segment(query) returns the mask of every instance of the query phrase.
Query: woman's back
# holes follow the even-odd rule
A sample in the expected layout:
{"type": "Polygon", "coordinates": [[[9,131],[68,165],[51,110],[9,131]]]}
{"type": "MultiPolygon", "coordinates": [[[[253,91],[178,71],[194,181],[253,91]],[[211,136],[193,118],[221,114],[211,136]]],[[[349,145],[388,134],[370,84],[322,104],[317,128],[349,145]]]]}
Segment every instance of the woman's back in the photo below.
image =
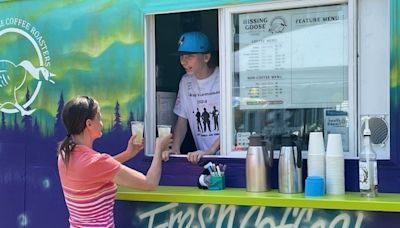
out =
{"type": "Polygon", "coordinates": [[[120,163],[110,156],[106,154],[100,154],[88,147],[83,145],[76,145],[73,150],[67,167],[60,156],[58,160],[58,166],[66,204],[70,214],[70,221],[71,227],[100,227],[114,227],[113,214],[114,199],[116,194],[117,189],[116,185],[111,181],[120,168],[120,163]]]}

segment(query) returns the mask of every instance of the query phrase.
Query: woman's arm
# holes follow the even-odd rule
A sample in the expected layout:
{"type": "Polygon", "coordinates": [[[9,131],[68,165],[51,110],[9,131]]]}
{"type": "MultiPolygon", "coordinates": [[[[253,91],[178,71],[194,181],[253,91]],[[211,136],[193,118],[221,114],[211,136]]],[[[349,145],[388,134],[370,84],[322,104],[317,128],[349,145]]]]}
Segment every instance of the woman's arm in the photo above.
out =
{"type": "Polygon", "coordinates": [[[127,161],[137,155],[139,151],[141,151],[144,147],[143,140],[141,144],[135,144],[134,141],[135,137],[136,139],[136,134],[135,134],[131,136],[128,142],[126,150],[114,156],[114,159],[120,162],[121,163],[123,163],[127,161]]]}
{"type": "Polygon", "coordinates": [[[117,184],[140,190],[155,190],[159,183],[161,175],[161,163],[162,165],[161,152],[162,148],[165,148],[171,141],[171,135],[161,138],[157,138],[156,142],[156,146],[154,156],[150,167],[146,175],[140,172],[130,168],[124,165],[120,165],[122,166],[113,179],[113,182],[117,184]]]}

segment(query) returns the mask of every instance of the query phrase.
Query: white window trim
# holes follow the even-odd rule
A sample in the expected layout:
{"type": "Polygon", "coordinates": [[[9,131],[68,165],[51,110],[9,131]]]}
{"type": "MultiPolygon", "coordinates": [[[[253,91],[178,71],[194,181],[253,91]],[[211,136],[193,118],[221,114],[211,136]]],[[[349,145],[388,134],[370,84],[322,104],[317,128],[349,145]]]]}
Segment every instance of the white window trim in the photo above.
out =
{"type": "Polygon", "coordinates": [[[156,112],[153,110],[156,110],[156,98],[155,65],[155,19],[154,15],[149,15],[145,16],[144,25],[144,47],[145,81],[145,110],[144,114],[145,128],[145,140],[145,149],[145,154],[150,155],[154,154],[155,145],[155,141],[156,135],[154,129],[147,126],[156,126],[156,112]]]}
{"type": "MultiPolygon", "coordinates": [[[[246,151],[240,152],[232,152],[233,138],[233,128],[232,124],[233,119],[232,110],[232,82],[231,77],[232,73],[233,59],[231,56],[232,50],[232,46],[226,44],[232,44],[232,32],[230,28],[232,24],[232,13],[238,13],[289,9],[305,7],[330,5],[335,4],[348,3],[349,39],[349,71],[349,107],[358,107],[356,108],[349,108],[349,143],[350,153],[345,153],[345,158],[357,158],[357,128],[358,124],[356,116],[359,109],[358,101],[356,103],[357,93],[357,61],[357,50],[354,48],[357,47],[357,8],[356,4],[357,0],[305,0],[301,1],[291,0],[285,1],[275,1],[245,5],[238,5],[227,7],[219,8],[219,40],[221,87],[221,122],[224,127],[220,129],[221,145],[220,149],[222,157],[236,157],[245,158],[246,151]]],[[[156,107],[155,98],[156,94],[155,81],[155,15],[165,13],[160,13],[145,14],[144,26],[145,82],[145,126],[155,126],[156,120],[156,107]]],[[[145,131],[146,145],[145,149],[146,155],[150,155],[154,153],[155,130],[147,127],[148,131],[145,131]]],[[[274,157],[277,158],[279,151],[275,151],[274,157]]],[[[191,9],[194,10],[206,10],[204,9],[191,9]]],[[[184,11],[175,11],[178,12],[186,12],[184,11]]],[[[306,150],[304,154],[306,157],[306,150]]]]}
{"type": "MultiPolygon", "coordinates": [[[[345,153],[345,158],[357,158],[357,128],[358,124],[356,116],[359,108],[356,101],[357,89],[357,54],[355,47],[357,47],[357,26],[356,17],[357,13],[356,0],[313,0],[297,1],[293,0],[291,1],[272,1],[267,3],[227,7],[220,10],[222,15],[220,35],[220,45],[220,50],[222,54],[220,55],[221,67],[221,108],[224,118],[223,123],[225,127],[221,129],[221,155],[225,155],[225,157],[245,157],[247,151],[238,151],[232,152],[233,138],[233,128],[232,123],[233,119],[232,108],[232,79],[233,59],[231,53],[233,53],[232,46],[227,44],[232,44],[233,31],[227,28],[231,27],[232,23],[232,14],[252,12],[289,9],[306,7],[348,3],[348,13],[349,29],[348,34],[349,38],[348,69],[349,83],[348,87],[349,95],[349,108],[348,112],[349,118],[349,153],[345,153]]],[[[274,156],[277,159],[279,155],[279,151],[275,151],[274,156]]],[[[303,151],[304,158],[307,156],[307,151],[303,151]]]]}

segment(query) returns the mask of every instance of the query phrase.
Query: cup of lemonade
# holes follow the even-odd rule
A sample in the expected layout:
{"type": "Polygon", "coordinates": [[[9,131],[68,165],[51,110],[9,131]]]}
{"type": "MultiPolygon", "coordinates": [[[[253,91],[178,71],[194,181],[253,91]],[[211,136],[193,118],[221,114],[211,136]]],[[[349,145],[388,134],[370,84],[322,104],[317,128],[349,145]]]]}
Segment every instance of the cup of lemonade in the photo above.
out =
{"type": "Polygon", "coordinates": [[[144,125],[143,121],[131,121],[131,126],[132,134],[136,133],[136,138],[134,139],[134,143],[139,144],[141,144],[143,139],[143,135],[144,125]]]}

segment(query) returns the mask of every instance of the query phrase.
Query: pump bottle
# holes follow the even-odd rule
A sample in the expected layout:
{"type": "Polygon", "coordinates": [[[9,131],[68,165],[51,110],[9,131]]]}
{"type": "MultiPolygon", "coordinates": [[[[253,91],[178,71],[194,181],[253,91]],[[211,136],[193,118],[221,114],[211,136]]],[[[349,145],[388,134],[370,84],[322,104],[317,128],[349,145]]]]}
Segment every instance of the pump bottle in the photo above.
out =
{"type": "Polygon", "coordinates": [[[359,156],[359,181],[360,193],[362,197],[376,197],[378,192],[377,163],[377,156],[371,145],[370,136],[371,136],[371,132],[369,128],[369,117],[365,121],[365,127],[363,133],[363,141],[360,155],[359,156]]]}

